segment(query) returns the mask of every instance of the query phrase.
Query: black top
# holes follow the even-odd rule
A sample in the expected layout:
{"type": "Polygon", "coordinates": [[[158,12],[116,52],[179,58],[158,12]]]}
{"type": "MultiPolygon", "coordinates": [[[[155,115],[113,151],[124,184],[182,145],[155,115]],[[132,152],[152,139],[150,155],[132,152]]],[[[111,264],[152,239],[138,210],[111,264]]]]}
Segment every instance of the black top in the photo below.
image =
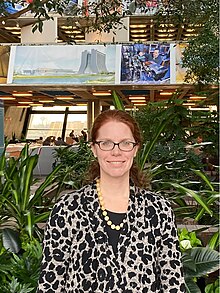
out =
{"type": "MultiPolygon", "coordinates": [[[[120,230],[111,229],[111,228],[106,222],[106,229],[108,234],[109,240],[109,242],[112,246],[115,253],[117,250],[117,245],[119,240],[120,230]]],[[[110,220],[111,220],[113,224],[118,225],[121,223],[122,223],[126,213],[119,213],[108,211],[107,210],[110,220]]]]}

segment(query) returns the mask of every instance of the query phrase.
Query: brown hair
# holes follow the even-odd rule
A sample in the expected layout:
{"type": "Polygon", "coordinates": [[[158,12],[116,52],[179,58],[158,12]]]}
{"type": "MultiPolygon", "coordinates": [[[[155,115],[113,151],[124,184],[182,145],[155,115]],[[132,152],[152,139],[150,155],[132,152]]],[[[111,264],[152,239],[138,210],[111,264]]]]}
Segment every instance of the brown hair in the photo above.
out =
{"type": "MultiPolygon", "coordinates": [[[[99,129],[106,123],[110,121],[114,121],[121,122],[125,124],[129,127],[135,140],[139,145],[140,148],[142,142],[142,138],[139,126],[135,119],[130,115],[126,112],[121,110],[106,110],[97,116],[93,124],[93,126],[91,130],[91,140],[92,144],[94,144],[97,138],[99,129]]],[[[134,161],[130,171],[130,177],[134,183],[136,185],[141,187],[142,186],[146,186],[146,180],[145,176],[141,170],[140,170],[137,165],[134,161]]],[[[89,167],[87,174],[87,180],[85,181],[91,181],[100,176],[100,169],[99,164],[97,160],[94,160],[89,167]]]]}

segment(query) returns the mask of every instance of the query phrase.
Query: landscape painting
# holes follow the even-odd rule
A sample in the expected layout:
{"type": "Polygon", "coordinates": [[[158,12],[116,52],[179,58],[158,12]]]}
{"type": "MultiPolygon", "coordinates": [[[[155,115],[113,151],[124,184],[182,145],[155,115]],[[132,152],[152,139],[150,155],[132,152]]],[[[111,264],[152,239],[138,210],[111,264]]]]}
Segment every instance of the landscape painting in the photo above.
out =
{"type": "Polygon", "coordinates": [[[72,46],[68,45],[63,46],[59,45],[52,45],[48,46],[16,46],[12,47],[10,58],[9,67],[8,78],[7,82],[15,84],[91,84],[115,84],[115,78],[116,64],[119,63],[116,59],[116,45],[83,45],[85,46],[77,45],[72,46]]]}

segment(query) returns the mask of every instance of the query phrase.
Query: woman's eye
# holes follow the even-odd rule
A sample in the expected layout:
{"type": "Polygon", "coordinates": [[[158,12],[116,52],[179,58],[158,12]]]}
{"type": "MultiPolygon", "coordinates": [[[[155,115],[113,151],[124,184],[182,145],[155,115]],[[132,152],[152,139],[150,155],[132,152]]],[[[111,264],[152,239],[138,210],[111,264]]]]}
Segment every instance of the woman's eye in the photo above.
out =
{"type": "Polygon", "coordinates": [[[112,144],[112,142],[110,141],[105,141],[101,143],[103,144],[101,145],[107,146],[112,144]]]}
{"type": "Polygon", "coordinates": [[[123,140],[122,145],[127,146],[131,145],[130,144],[130,142],[128,141],[124,141],[123,140]]]}

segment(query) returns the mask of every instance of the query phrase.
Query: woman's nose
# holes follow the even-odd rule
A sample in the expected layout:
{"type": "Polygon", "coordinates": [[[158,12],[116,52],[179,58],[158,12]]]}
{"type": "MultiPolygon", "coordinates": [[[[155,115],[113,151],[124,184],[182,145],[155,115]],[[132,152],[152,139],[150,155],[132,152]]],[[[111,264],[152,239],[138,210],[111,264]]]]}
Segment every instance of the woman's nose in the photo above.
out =
{"type": "Polygon", "coordinates": [[[112,151],[113,156],[114,155],[118,155],[119,154],[120,155],[121,150],[119,149],[119,145],[115,145],[112,151]]]}

